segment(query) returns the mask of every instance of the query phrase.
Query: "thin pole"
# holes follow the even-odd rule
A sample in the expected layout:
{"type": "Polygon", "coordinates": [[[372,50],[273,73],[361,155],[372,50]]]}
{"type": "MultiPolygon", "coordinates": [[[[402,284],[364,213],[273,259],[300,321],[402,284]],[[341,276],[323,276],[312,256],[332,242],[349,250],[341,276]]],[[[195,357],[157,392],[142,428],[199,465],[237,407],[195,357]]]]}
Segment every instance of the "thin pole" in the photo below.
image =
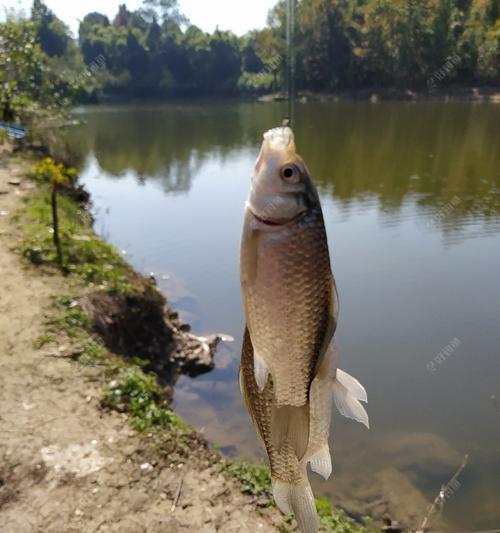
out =
{"type": "Polygon", "coordinates": [[[294,46],[295,24],[295,0],[287,0],[287,78],[288,100],[288,116],[290,124],[293,128],[294,123],[295,101],[295,51],[294,46]]]}
{"type": "Polygon", "coordinates": [[[458,478],[462,472],[465,468],[467,464],[469,457],[467,453],[464,457],[463,461],[461,465],[454,475],[447,484],[443,486],[438,494],[429,510],[427,515],[421,525],[419,531],[424,532],[426,531],[430,519],[433,514],[438,506],[443,504],[446,493],[453,483],[458,480],[458,478]]]}
{"type": "Polygon", "coordinates": [[[51,204],[52,213],[53,233],[53,240],[57,255],[57,261],[61,269],[64,269],[63,255],[62,250],[59,233],[59,221],[58,217],[57,194],[57,180],[54,176],[52,179],[51,204]]]}

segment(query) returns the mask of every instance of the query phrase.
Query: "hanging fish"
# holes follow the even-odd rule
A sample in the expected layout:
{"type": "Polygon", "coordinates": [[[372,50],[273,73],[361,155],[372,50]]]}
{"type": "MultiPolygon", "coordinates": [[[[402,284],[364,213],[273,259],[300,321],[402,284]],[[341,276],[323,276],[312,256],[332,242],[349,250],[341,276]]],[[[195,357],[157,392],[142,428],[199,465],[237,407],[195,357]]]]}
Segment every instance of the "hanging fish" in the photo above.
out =
{"type": "Polygon", "coordinates": [[[319,527],[314,498],[307,474],[307,463],[314,472],[328,480],[332,469],[328,440],[330,429],[332,396],[341,414],[369,426],[368,416],[360,401],[367,401],[366,391],[360,383],[337,367],[333,339],[337,324],[338,306],[337,290],[331,270],[327,239],[319,197],[303,159],[297,154],[292,130],[288,126],[267,131],[257,162],[246,207],[241,247],[241,283],[246,322],[240,370],[240,387],[244,401],[256,428],[264,443],[270,462],[274,500],[284,514],[294,514],[301,533],[315,533],[319,527]]]}

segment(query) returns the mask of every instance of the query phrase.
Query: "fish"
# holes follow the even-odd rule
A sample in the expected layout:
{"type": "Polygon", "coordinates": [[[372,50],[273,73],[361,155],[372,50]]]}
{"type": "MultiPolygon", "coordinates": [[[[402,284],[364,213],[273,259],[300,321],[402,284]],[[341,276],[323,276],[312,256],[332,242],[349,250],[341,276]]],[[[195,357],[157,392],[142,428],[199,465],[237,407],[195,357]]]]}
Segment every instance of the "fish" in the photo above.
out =
{"type": "Polygon", "coordinates": [[[303,158],[297,154],[293,129],[286,126],[266,131],[255,166],[245,210],[240,252],[240,270],[241,290],[246,324],[244,333],[239,374],[239,384],[244,403],[269,458],[273,496],[277,505],[285,515],[294,515],[301,533],[316,533],[319,529],[319,521],[307,470],[308,466],[326,480],[331,476],[332,466],[329,444],[332,404],[336,405],[341,414],[369,426],[368,414],[361,402],[367,402],[366,390],[359,381],[337,367],[337,352],[334,340],[339,310],[339,300],[331,265],[326,231],[319,195],[303,158]]]}

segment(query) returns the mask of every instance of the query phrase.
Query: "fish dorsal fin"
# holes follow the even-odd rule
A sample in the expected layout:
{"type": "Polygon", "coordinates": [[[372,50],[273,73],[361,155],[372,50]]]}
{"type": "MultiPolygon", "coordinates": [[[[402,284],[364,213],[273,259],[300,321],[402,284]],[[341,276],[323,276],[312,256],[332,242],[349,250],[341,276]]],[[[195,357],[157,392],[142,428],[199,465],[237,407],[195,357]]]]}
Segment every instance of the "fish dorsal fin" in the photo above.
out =
{"type": "Polygon", "coordinates": [[[337,363],[337,356],[334,337],[337,325],[339,305],[338,295],[333,275],[331,281],[332,282],[329,307],[329,320],[326,329],[320,354],[317,360],[314,375],[316,376],[326,371],[334,375],[337,363]]]}

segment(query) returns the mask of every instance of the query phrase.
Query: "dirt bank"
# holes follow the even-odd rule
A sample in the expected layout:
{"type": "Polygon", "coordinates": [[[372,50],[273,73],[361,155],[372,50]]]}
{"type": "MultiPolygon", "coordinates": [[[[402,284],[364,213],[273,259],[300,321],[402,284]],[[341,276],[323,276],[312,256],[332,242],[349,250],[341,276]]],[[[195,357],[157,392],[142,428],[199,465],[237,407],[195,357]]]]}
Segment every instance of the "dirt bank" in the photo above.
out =
{"type": "Polygon", "coordinates": [[[105,366],[97,364],[82,365],[66,355],[70,352],[65,336],[38,350],[33,343],[46,333],[46,318],[50,315],[54,296],[74,290],[71,280],[53,271],[31,267],[17,252],[22,235],[13,216],[35,184],[25,179],[26,163],[14,160],[2,152],[0,163],[0,275],[2,286],[0,302],[0,529],[4,533],[119,532],[239,532],[270,531],[283,520],[276,510],[256,507],[254,498],[242,494],[238,483],[221,475],[220,460],[208,450],[205,443],[194,435],[186,439],[181,452],[165,453],[150,433],[142,434],[132,430],[128,422],[129,415],[102,408],[102,398],[109,379],[105,366]]]}

